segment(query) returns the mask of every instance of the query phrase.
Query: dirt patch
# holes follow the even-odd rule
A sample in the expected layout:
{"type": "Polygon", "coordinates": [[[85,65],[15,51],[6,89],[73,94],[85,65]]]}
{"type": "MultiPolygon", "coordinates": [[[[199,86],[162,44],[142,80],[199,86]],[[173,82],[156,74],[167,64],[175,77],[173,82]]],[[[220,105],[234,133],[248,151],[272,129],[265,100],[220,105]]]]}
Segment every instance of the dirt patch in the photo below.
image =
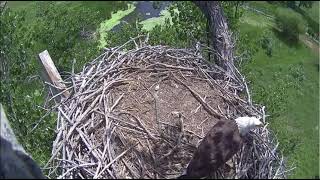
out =
{"type": "Polygon", "coordinates": [[[320,50],[319,44],[316,43],[311,39],[307,36],[305,35],[301,35],[300,34],[299,39],[310,48],[317,54],[319,54],[320,50]]]}

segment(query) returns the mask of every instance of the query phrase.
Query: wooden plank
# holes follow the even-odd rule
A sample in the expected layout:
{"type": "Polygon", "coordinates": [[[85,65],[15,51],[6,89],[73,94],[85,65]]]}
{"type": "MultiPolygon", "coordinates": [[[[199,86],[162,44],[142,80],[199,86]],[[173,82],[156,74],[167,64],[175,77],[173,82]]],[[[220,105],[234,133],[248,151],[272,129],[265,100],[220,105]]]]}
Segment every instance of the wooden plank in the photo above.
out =
{"type": "MultiPolygon", "coordinates": [[[[44,80],[56,86],[58,88],[50,87],[54,93],[53,96],[59,93],[60,93],[67,88],[62,79],[47,50],[45,50],[39,54],[39,58],[41,63],[43,66],[45,73],[44,73],[45,75],[44,80]]],[[[64,96],[65,97],[69,97],[70,95],[69,91],[66,91],[62,93],[64,96]]],[[[62,98],[58,96],[56,99],[57,99],[59,103],[60,100],[62,98]]]]}

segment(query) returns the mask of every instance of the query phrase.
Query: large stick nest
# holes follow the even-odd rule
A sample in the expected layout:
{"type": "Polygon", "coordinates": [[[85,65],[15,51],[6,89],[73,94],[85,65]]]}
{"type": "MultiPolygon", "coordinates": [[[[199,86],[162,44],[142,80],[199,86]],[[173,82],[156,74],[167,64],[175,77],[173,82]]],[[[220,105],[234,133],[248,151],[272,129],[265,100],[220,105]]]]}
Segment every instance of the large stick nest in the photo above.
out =
{"type": "MultiPolygon", "coordinates": [[[[220,178],[286,178],[285,169],[283,158],[276,152],[277,146],[274,139],[269,132],[265,120],[264,106],[252,105],[246,84],[237,80],[221,69],[207,62],[196,49],[174,49],[164,46],[150,46],[138,36],[119,47],[107,49],[100,56],[84,67],[81,73],[72,75],[69,79],[71,84],[67,90],[72,92],[71,96],[65,98],[58,104],[57,135],[53,145],[52,156],[47,165],[51,166],[49,174],[61,178],[175,178],[182,174],[192,157],[199,143],[209,129],[219,120],[232,120],[240,116],[261,116],[266,125],[264,128],[257,129],[246,136],[244,145],[238,153],[212,176],[220,178]],[[123,49],[130,44],[136,47],[128,51],[123,49]]],[[[244,79],[235,67],[238,79],[244,79]]]]}

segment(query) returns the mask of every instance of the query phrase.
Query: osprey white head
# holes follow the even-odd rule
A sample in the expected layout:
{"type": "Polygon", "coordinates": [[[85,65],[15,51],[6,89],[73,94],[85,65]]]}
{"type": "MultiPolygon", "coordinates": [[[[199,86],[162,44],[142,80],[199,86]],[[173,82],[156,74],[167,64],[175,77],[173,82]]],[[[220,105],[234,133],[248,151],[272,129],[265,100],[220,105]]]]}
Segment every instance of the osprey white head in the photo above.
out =
{"type": "Polygon", "coordinates": [[[264,124],[260,121],[261,117],[258,118],[254,117],[250,117],[247,116],[243,117],[239,117],[235,119],[236,122],[238,126],[239,131],[241,135],[245,135],[247,133],[252,129],[256,128],[257,127],[262,127],[263,125],[264,124]]]}

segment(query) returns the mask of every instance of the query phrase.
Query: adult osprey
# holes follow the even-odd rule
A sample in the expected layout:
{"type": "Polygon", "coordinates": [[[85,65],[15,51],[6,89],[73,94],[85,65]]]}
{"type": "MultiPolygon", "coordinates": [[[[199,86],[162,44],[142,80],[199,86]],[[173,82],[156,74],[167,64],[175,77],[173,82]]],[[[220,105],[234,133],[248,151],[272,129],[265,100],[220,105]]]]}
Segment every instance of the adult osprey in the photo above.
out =
{"type": "Polygon", "coordinates": [[[253,128],[262,126],[263,125],[260,120],[254,117],[240,117],[234,120],[226,120],[217,122],[209,131],[203,139],[188,166],[186,172],[178,179],[189,178],[200,178],[208,176],[210,172],[214,172],[220,167],[224,164],[236,154],[240,148],[242,144],[242,137],[253,128]]]}

